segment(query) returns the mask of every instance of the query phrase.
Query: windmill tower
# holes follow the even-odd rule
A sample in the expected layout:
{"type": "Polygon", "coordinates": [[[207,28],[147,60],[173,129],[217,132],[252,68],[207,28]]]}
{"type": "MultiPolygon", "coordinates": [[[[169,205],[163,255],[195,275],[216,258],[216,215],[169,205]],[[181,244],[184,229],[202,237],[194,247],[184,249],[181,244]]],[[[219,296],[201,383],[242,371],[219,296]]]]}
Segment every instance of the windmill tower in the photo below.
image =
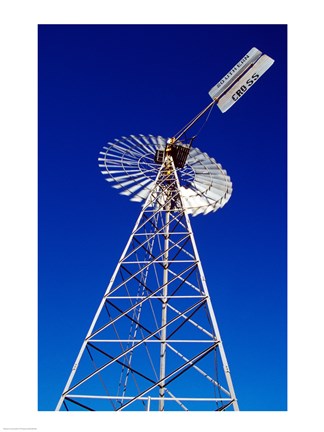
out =
{"type": "Polygon", "coordinates": [[[110,410],[114,411],[131,410],[175,411],[239,409],[226,356],[192,229],[189,216],[214,212],[226,204],[232,194],[232,183],[227,173],[216,160],[192,146],[192,140],[180,140],[194,123],[216,104],[224,113],[237,99],[238,91],[249,81],[256,80],[274,61],[254,48],[242,59],[234,80],[231,74],[228,81],[224,78],[210,92],[213,101],[176,136],[170,139],[152,135],[123,137],[107,145],[100,154],[99,165],[108,182],[133,201],[142,203],[142,209],[88,331],[57,406],[56,410],[110,410]]]}

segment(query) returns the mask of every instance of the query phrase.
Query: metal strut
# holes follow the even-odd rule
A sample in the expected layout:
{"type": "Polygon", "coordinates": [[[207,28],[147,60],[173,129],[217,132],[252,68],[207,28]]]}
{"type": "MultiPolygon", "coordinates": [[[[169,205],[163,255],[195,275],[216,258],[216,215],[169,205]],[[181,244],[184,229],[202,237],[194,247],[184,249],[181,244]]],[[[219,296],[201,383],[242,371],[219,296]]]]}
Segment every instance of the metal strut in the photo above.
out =
{"type": "Polygon", "coordinates": [[[177,142],[196,122],[210,109],[212,108],[217,101],[216,99],[215,99],[189,122],[185,127],[176,134],[174,138],[172,138],[173,142],[177,142]]]}
{"type": "MultiPolygon", "coordinates": [[[[170,164],[172,160],[176,168],[184,168],[191,149],[193,140],[195,139],[203,127],[203,125],[198,133],[189,140],[189,143],[183,143],[180,139],[205,113],[213,107],[217,100],[214,100],[197,115],[183,128],[173,137],[167,140],[165,146],[165,150],[158,148],[156,150],[154,160],[156,164],[161,164],[167,167],[169,164],[169,170],[171,174],[172,168],[170,164]]],[[[209,117],[210,112],[205,122],[206,123],[209,117]]]]}
{"type": "MultiPolygon", "coordinates": [[[[169,187],[165,190],[166,196],[165,215],[164,236],[163,275],[162,307],[161,326],[162,327],[161,334],[160,366],[160,387],[159,394],[160,398],[159,403],[159,411],[164,411],[165,376],[166,364],[166,335],[167,327],[166,329],[167,319],[168,283],[169,251],[169,229],[170,221],[171,199],[172,192],[169,187]]],[[[172,161],[170,153],[171,149],[170,145],[166,147],[165,170],[167,175],[166,182],[170,184],[170,176],[172,172],[172,161]]]]}

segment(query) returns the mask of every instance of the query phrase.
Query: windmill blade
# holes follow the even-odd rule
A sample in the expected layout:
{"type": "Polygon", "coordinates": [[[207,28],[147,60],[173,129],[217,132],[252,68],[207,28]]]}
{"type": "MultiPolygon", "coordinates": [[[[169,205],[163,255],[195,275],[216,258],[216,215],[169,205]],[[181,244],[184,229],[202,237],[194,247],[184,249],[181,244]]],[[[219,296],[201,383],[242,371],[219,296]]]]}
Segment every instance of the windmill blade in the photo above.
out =
{"type": "MultiPolygon", "coordinates": [[[[161,163],[156,162],[155,157],[158,150],[163,152],[167,143],[167,139],[161,136],[147,135],[137,135],[124,136],[120,139],[116,139],[100,152],[98,160],[101,172],[109,183],[123,195],[128,196],[132,202],[144,202],[154,186],[157,175],[161,168],[161,163]]],[[[185,165],[177,168],[177,173],[180,183],[180,194],[183,206],[189,214],[195,215],[212,213],[226,204],[232,194],[232,183],[227,173],[217,161],[198,148],[191,147],[185,165]]],[[[159,195],[159,201],[162,206],[166,199],[162,190],[157,189],[154,193],[159,195]]]]}

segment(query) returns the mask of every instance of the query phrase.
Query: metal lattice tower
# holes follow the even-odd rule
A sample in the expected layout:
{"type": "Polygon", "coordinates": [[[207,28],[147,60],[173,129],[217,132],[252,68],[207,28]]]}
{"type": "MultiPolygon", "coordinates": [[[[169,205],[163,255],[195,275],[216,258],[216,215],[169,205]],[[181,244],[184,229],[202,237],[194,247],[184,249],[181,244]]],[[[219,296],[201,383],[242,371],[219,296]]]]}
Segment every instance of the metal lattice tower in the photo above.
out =
{"type": "Polygon", "coordinates": [[[189,215],[213,213],[226,204],[232,194],[232,183],[226,171],[212,158],[192,146],[193,138],[188,141],[180,140],[196,121],[216,104],[225,113],[272,64],[273,60],[253,47],[246,56],[209,92],[213,101],[173,138],[167,140],[160,136],[132,136],[114,140],[100,153],[99,165],[108,182],[133,201],[143,203],[142,209],[88,331],[57,406],[56,410],[88,410],[92,411],[149,410],[159,411],[172,410],[239,410],[227,360],[190,222],[189,215]]]}
{"type": "Polygon", "coordinates": [[[89,330],[57,408],[97,410],[199,410],[203,409],[222,410],[232,405],[234,409],[238,407],[224,350],[189,219],[189,213],[202,208],[206,211],[214,210],[225,203],[230,197],[232,185],[228,176],[221,166],[197,149],[191,148],[189,158],[190,163],[186,169],[176,168],[171,152],[171,145],[165,152],[163,164],[159,165],[154,160],[162,143],[167,144],[163,137],[141,137],[142,141],[135,136],[119,141],[102,152],[101,165],[111,172],[111,164],[119,153],[122,160],[130,159],[130,149],[136,147],[134,157],[142,159],[143,167],[141,172],[129,183],[129,174],[125,172],[120,177],[119,187],[128,187],[124,192],[135,200],[147,195],[140,214],[89,330]],[[208,186],[213,194],[220,193],[219,201],[207,201],[203,207],[197,191],[191,201],[180,182],[177,170],[181,172],[181,181],[188,181],[188,176],[195,176],[197,186],[212,173],[218,181],[217,188],[208,186]],[[133,185],[141,186],[134,191],[133,185]]]}

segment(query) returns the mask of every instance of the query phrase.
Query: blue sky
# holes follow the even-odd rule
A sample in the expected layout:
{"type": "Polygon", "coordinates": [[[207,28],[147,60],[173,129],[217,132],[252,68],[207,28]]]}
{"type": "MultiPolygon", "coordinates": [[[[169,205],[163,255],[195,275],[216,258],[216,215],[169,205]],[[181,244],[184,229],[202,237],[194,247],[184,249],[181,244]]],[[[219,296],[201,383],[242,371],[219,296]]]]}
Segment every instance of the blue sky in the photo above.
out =
{"type": "Polygon", "coordinates": [[[207,92],[254,46],[275,59],[275,63],[253,88],[224,115],[215,107],[206,125],[195,142],[196,146],[213,157],[225,167],[233,182],[233,196],[224,208],[214,214],[191,219],[209,288],[215,287],[211,294],[241,410],[252,411],[277,411],[287,409],[287,276],[286,269],[287,133],[287,30],[285,25],[114,25],[80,26],[45,25],[39,27],[39,96],[38,203],[39,229],[38,356],[39,410],[54,410],[84,337],[140,210],[140,206],[117,194],[104,179],[97,165],[98,153],[107,142],[123,135],[144,133],[168,137],[173,135],[211,101],[207,92]]]}

